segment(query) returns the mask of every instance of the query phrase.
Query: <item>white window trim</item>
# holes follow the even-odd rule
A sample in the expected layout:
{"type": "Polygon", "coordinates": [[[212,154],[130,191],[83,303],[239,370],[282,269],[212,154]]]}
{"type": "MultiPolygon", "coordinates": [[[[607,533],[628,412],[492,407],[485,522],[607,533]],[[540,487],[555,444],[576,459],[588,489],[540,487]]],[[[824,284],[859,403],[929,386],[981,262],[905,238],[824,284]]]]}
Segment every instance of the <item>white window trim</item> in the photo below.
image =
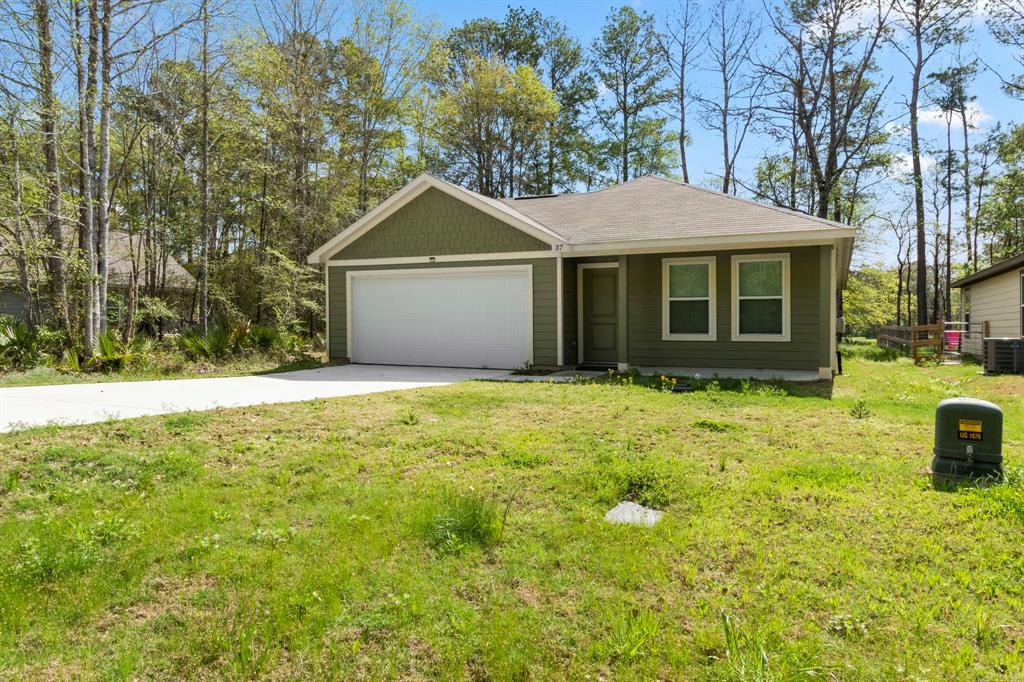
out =
{"type": "MultiPolygon", "coordinates": [[[[790,253],[770,253],[765,254],[734,255],[731,259],[731,283],[732,317],[731,325],[732,333],[731,340],[735,342],[789,342],[791,338],[790,271],[790,253]],[[766,261],[782,261],[782,334],[739,334],[739,264],[745,262],[763,262],[766,261]]],[[[769,297],[744,297],[755,298],[774,299],[778,296],[769,297]]]]}
{"type": "Polygon", "coordinates": [[[716,257],[706,257],[668,258],[662,260],[662,341],[717,341],[717,297],[716,257]],[[709,330],[708,334],[670,333],[670,304],[671,300],[709,300],[709,330]],[[698,297],[670,298],[670,266],[681,264],[708,264],[709,294],[708,298],[698,297]]]}

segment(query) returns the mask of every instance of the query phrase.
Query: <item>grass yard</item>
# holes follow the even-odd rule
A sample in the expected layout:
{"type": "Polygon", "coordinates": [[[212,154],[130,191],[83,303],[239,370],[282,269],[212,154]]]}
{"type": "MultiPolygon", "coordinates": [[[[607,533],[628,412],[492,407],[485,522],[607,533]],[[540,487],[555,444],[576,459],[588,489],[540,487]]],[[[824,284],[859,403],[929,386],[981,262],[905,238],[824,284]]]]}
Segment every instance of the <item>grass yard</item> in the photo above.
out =
{"type": "Polygon", "coordinates": [[[47,366],[41,366],[26,370],[0,372],[0,387],[33,386],[64,384],[93,383],[243,376],[266,374],[316,368],[323,365],[321,357],[306,356],[301,358],[286,360],[269,357],[246,357],[219,361],[215,364],[208,362],[190,362],[179,360],[166,364],[160,364],[116,372],[70,372],[47,366]]]}
{"type": "Polygon", "coordinates": [[[861,347],[833,388],[734,383],[684,396],[642,386],[475,383],[402,393],[149,418],[83,427],[38,429],[0,437],[0,677],[21,679],[234,678],[424,679],[953,680],[1024,679],[1024,476],[1022,472],[1024,377],[978,377],[976,366],[915,368],[908,361],[877,362],[861,347]],[[958,394],[992,399],[1006,410],[1005,453],[1011,476],[1003,487],[934,492],[924,472],[930,461],[933,410],[938,400],[958,394]],[[651,530],[606,525],[602,514],[623,496],[664,507],[665,519],[651,530]]]}

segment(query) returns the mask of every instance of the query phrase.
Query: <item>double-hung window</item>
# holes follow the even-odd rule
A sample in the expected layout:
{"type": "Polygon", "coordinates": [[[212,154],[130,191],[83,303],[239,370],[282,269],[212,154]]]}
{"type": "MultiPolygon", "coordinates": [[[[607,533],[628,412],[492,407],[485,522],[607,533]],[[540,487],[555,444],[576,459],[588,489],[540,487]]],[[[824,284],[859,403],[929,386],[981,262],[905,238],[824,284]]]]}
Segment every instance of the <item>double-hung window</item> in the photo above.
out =
{"type": "Polygon", "coordinates": [[[790,341],[790,263],[789,254],[757,254],[757,255],[732,256],[732,341],[790,341]]]}
{"type": "Polygon", "coordinates": [[[662,296],[662,340],[716,340],[715,257],[695,257],[663,259],[662,296]]]}

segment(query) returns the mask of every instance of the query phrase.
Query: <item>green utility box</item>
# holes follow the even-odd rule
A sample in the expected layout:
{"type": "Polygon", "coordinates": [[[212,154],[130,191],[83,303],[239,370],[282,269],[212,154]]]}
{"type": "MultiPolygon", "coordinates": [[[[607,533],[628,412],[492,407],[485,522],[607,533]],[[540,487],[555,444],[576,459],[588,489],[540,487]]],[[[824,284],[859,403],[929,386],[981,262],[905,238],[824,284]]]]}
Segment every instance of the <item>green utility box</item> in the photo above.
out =
{"type": "Polygon", "coordinates": [[[968,398],[955,398],[942,401],[937,407],[935,421],[935,437],[931,470],[936,482],[967,478],[984,478],[1001,479],[1003,475],[1002,446],[1003,414],[999,406],[986,401],[968,398]]]}

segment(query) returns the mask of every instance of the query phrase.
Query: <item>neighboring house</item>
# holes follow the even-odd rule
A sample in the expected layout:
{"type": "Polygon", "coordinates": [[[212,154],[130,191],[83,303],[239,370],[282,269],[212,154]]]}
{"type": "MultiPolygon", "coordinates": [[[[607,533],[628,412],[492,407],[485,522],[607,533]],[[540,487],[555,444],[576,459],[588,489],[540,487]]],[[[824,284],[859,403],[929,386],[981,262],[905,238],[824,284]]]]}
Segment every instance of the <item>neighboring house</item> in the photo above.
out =
{"type": "Polygon", "coordinates": [[[328,354],[332,360],[362,363],[506,368],[574,366],[660,368],[729,374],[829,378],[836,367],[836,310],[850,265],[854,228],[660,178],[645,177],[595,192],[496,200],[423,174],[311,254],[308,262],[326,265],[328,354]]]}
{"type": "MultiPolygon", "coordinates": [[[[118,231],[110,231],[108,243],[108,286],[113,295],[108,305],[109,315],[116,317],[132,280],[133,267],[144,269],[146,260],[144,251],[140,247],[139,237],[118,231]]],[[[0,255],[0,314],[10,315],[19,319],[26,319],[27,298],[19,283],[15,264],[11,258],[0,255]]],[[[180,299],[191,293],[195,286],[195,279],[174,257],[168,257],[165,263],[161,263],[158,271],[164,282],[163,291],[169,296],[180,299]]],[[[66,229],[65,245],[76,244],[77,233],[72,229],[66,229]]],[[[145,282],[139,282],[140,290],[144,290],[145,282]]]]}
{"type": "Polygon", "coordinates": [[[1010,339],[1021,339],[1024,335],[1024,320],[1021,315],[1024,301],[1024,254],[1021,254],[951,283],[951,287],[960,289],[964,322],[968,332],[961,342],[961,351],[980,358],[984,356],[983,338],[1010,339]]]}

